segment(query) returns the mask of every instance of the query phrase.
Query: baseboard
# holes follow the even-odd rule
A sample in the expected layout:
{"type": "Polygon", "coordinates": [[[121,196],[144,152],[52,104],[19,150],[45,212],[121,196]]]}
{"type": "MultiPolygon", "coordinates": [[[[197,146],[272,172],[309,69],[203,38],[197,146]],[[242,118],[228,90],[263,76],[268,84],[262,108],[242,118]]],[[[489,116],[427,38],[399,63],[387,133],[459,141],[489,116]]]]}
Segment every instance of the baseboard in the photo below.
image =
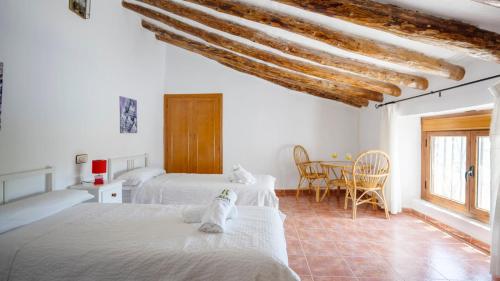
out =
{"type": "MultiPolygon", "coordinates": [[[[275,189],[275,191],[276,195],[281,196],[296,195],[297,189],[296,187],[292,188],[283,188],[275,189]]],[[[302,191],[307,191],[307,188],[303,188],[302,191]]],[[[322,190],[322,191],[327,187],[320,187],[322,190]]],[[[334,191],[334,189],[331,190],[334,191]]]]}
{"type": "Polygon", "coordinates": [[[476,239],[469,235],[459,230],[441,222],[429,216],[422,213],[411,208],[403,208],[403,213],[411,215],[420,219],[425,222],[430,224],[452,236],[474,247],[475,248],[488,254],[490,254],[490,245],[487,244],[481,241],[476,239]]]}
{"type": "Polygon", "coordinates": [[[296,189],[290,189],[284,188],[286,189],[275,189],[275,192],[277,196],[281,196],[294,195],[296,194],[296,189]]]}

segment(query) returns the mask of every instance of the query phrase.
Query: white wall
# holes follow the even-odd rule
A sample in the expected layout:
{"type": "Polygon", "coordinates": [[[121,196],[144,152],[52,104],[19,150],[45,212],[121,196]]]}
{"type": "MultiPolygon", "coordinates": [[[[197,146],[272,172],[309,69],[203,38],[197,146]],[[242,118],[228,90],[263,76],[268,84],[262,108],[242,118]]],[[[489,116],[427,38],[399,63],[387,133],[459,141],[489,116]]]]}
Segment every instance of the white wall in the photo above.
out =
{"type": "Polygon", "coordinates": [[[309,152],[313,160],[327,159],[332,152],[338,152],[340,156],[348,152],[356,153],[358,149],[358,110],[335,102],[292,91],[254,77],[237,72],[210,60],[178,48],[169,46],[167,50],[166,91],[170,93],[223,93],[223,153],[224,171],[229,172],[233,164],[240,163],[253,173],[264,173],[273,175],[278,178],[277,187],[282,188],[296,187],[298,176],[293,162],[292,149],[294,144],[302,144],[309,152]]]}
{"type": "Polygon", "coordinates": [[[381,109],[375,109],[371,104],[369,107],[361,110],[359,114],[360,118],[358,130],[359,130],[359,147],[360,151],[368,150],[373,149],[380,149],[380,137],[379,133],[381,129],[380,118],[381,120],[381,109]]]}
{"type": "Polygon", "coordinates": [[[121,0],[92,0],[91,20],[84,20],[69,11],[67,0],[34,1],[26,0],[1,0],[0,5],[0,61],[4,61],[4,83],[2,117],[2,128],[0,132],[0,173],[37,168],[50,164],[57,169],[56,188],[62,188],[76,182],[78,174],[74,161],[75,154],[88,153],[90,159],[104,158],[126,154],[149,152],[153,163],[161,164],[163,160],[162,135],[162,101],[165,55],[164,47],[140,27],[140,20],[135,14],[121,7],[121,0]],[[119,134],[119,95],[138,99],[138,134],[119,134]]]}

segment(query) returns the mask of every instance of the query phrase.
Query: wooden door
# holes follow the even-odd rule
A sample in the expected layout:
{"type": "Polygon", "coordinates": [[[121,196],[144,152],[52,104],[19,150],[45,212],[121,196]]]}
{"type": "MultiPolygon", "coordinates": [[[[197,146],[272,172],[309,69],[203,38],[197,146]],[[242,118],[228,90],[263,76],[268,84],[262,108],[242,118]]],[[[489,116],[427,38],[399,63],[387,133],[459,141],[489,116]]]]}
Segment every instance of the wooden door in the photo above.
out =
{"type": "Polygon", "coordinates": [[[167,172],[183,173],[201,173],[205,174],[218,173],[222,173],[222,94],[196,94],[174,95],[166,94],[164,100],[164,123],[165,163],[165,168],[167,172]]]}

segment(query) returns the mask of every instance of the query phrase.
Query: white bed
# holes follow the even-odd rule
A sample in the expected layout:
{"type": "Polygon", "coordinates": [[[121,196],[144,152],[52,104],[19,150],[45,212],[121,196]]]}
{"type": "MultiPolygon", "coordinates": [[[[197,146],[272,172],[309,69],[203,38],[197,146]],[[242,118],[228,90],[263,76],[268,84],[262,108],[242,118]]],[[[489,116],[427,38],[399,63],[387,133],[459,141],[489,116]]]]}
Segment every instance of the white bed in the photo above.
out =
{"type": "Polygon", "coordinates": [[[277,209],[240,205],[238,218],[229,222],[225,234],[208,234],[197,231],[199,224],[186,224],[182,222],[181,211],[188,206],[82,203],[68,208],[42,219],[0,234],[0,280],[134,280],[215,280],[219,281],[230,280],[240,281],[253,280],[299,280],[298,276],[288,267],[283,225],[277,209]]]}
{"type": "MultiPolygon", "coordinates": [[[[255,184],[247,185],[229,181],[229,175],[213,174],[191,174],[169,173],[154,178],[134,187],[124,187],[123,196],[125,203],[162,204],[207,204],[225,188],[229,188],[236,192],[239,197],[235,205],[254,206],[264,206],[278,208],[279,200],[275,193],[275,178],[269,175],[255,175],[257,181],[255,184]]],[[[108,160],[109,165],[108,170],[108,180],[114,180],[116,176],[139,167],[148,167],[148,158],[146,154],[127,157],[113,158],[108,160]],[[125,163],[126,165],[119,165],[125,163]]]]}

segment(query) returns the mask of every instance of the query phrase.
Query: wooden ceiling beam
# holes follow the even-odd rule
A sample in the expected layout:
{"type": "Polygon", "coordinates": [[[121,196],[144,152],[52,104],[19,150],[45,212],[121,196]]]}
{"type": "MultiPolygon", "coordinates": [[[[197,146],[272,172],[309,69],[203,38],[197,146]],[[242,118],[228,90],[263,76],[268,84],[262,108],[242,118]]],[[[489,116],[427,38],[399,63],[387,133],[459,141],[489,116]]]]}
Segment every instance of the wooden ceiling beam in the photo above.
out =
{"type": "Polygon", "coordinates": [[[424,90],[428,88],[428,80],[422,77],[399,72],[389,69],[351,59],[338,56],[285,39],[272,36],[256,29],[233,22],[221,19],[204,12],[167,0],[138,0],[140,1],[174,14],[200,23],[215,29],[276,49],[282,52],[309,60],[314,62],[374,79],[401,86],[409,87],[424,90]]]}
{"type": "Polygon", "coordinates": [[[207,7],[223,13],[286,30],[294,33],[320,41],[344,50],[380,60],[389,62],[420,71],[427,74],[436,75],[455,80],[460,80],[464,77],[465,71],[463,67],[452,64],[444,60],[428,56],[421,53],[394,45],[381,42],[354,35],[350,35],[342,31],[324,26],[304,18],[297,17],[278,11],[273,10],[260,6],[237,0],[184,0],[207,7]]]}
{"type": "MultiPolygon", "coordinates": [[[[256,59],[282,67],[309,75],[328,80],[335,85],[353,93],[365,94],[365,98],[379,102],[384,99],[381,92],[396,96],[399,96],[401,92],[399,88],[393,85],[338,71],[325,67],[294,59],[289,58],[235,41],[214,33],[210,32],[175,19],[169,16],[141,6],[129,3],[124,3],[124,7],[133,10],[138,13],[149,18],[154,19],[178,30],[200,38],[207,42],[230,50],[256,59]]],[[[154,32],[163,32],[164,30],[155,30],[156,26],[152,26],[143,20],[143,26],[154,32]]]]}
{"type": "MultiPolygon", "coordinates": [[[[392,5],[369,0],[274,0],[274,1],[349,22],[395,34],[409,39],[443,47],[458,50],[481,59],[500,62],[500,34],[482,29],[475,26],[451,19],[445,19],[392,5]]],[[[488,0],[479,1],[489,4],[497,4],[500,8],[500,1],[488,0]]]]}
{"type": "MultiPolygon", "coordinates": [[[[308,79],[303,79],[303,81],[316,86],[316,87],[326,91],[334,91],[337,93],[341,93],[348,97],[356,97],[370,100],[379,102],[383,101],[383,95],[377,92],[370,91],[362,89],[351,87],[346,86],[341,84],[335,83],[321,79],[317,79],[313,77],[309,77],[305,75],[301,75],[304,73],[298,73],[305,78],[310,78],[308,79]]],[[[144,20],[142,22],[142,26],[147,29],[155,33],[161,37],[166,34],[167,36],[172,37],[172,34],[177,35],[144,20]]],[[[227,54],[234,54],[223,49],[216,49],[222,54],[226,55],[225,57],[231,57],[227,54]]],[[[244,58],[235,54],[233,55],[239,57],[233,57],[239,59],[244,58]]],[[[279,77],[289,77],[283,74],[279,77]]],[[[258,61],[248,60],[248,62],[256,62],[258,61]]],[[[294,72],[284,72],[285,74],[289,74],[294,72]]],[[[280,70],[279,68],[275,68],[276,70],[280,70]]],[[[291,79],[295,77],[289,78],[291,79]]]]}
{"type": "Polygon", "coordinates": [[[473,0],[473,1],[484,4],[499,8],[500,8],[500,0],[473,0]]]}
{"type": "MultiPolygon", "coordinates": [[[[350,100],[346,102],[335,97],[333,97],[328,93],[326,93],[317,89],[306,87],[308,86],[301,85],[292,81],[287,80],[283,79],[278,79],[271,76],[267,76],[263,77],[258,77],[272,83],[283,87],[292,90],[299,92],[304,92],[317,97],[328,99],[344,103],[348,105],[353,106],[359,108],[364,107],[368,105],[368,100],[360,101],[354,101],[350,100]]],[[[235,68],[231,65],[227,65],[223,63],[222,64],[235,70],[249,75],[256,76],[255,71],[250,71],[245,69],[239,68],[235,68]]]]}
{"type": "Polygon", "coordinates": [[[317,96],[317,93],[322,93],[321,97],[339,101],[350,105],[359,106],[367,106],[369,101],[363,98],[350,96],[333,89],[328,89],[324,87],[319,79],[312,79],[306,76],[283,70],[236,55],[224,50],[215,48],[205,44],[197,42],[170,32],[156,34],[157,39],[199,54],[205,57],[216,61],[235,70],[249,74],[273,82],[278,80],[288,84],[294,84],[304,92],[317,96]]]}
{"type": "Polygon", "coordinates": [[[317,96],[318,91],[324,94],[322,97],[327,97],[331,99],[340,101],[347,104],[355,106],[364,106],[368,105],[368,100],[360,97],[352,96],[346,94],[339,90],[325,88],[323,81],[300,74],[274,67],[258,62],[222,49],[211,46],[168,31],[155,34],[157,39],[170,44],[201,55],[205,57],[216,61],[224,65],[241,72],[247,73],[252,75],[272,82],[278,80],[296,85],[301,88],[305,92],[317,96]]]}

